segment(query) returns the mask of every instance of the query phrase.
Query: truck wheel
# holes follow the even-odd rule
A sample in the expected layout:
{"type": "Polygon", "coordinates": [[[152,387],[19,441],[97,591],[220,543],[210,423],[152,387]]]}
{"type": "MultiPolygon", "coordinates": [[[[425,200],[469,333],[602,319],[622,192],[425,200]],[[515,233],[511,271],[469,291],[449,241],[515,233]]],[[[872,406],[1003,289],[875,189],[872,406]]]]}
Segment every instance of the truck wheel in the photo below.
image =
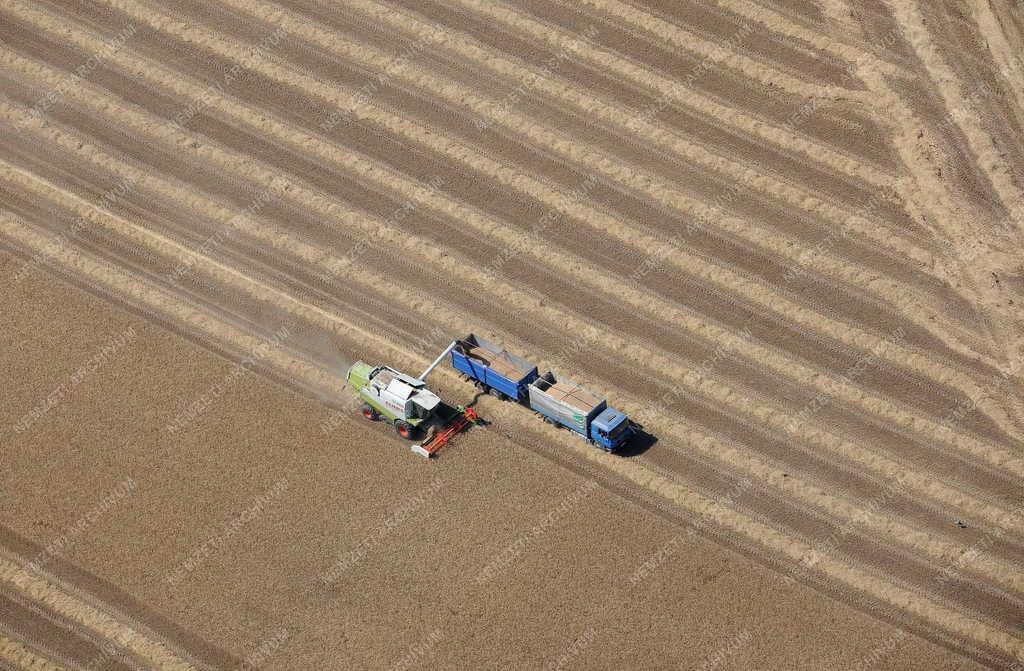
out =
{"type": "Polygon", "coordinates": [[[365,419],[372,421],[376,421],[379,419],[379,415],[377,411],[371,406],[365,403],[361,408],[360,412],[365,419]]]}
{"type": "Polygon", "coordinates": [[[498,390],[494,388],[490,388],[488,392],[490,395],[502,401],[508,400],[509,398],[507,395],[498,390]]]}
{"type": "Polygon", "coordinates": [[[395,423],[395,428],[398,435],[405,439],[410,440],[414,439],[415,433],[415,427],[401,420],[397,420],[395,423]]]}

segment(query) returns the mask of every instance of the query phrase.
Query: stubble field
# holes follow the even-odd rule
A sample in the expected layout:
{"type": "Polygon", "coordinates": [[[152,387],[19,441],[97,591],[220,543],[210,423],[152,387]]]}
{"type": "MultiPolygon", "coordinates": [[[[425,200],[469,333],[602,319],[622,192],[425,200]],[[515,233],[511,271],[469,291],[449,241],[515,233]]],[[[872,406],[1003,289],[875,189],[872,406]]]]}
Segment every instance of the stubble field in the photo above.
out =
{"type": "MultiPolygon", "coordinates": [[[[0,245],[4,246],[5,370],[18,387],[3,398],[4,504],[0,664],[83,665],[109,642],[115,650],[101,661],[133,668],[476,665],[622,668],[631,659],[677,668],[909,668],[1024,663],[1024,419],[1023,88],[1021,11],[998,3],[692,1],[319,2],[90,0],[73,3],[8,0],[0,10],[0,245]],[[418,372],[452,337],[476,331],[602,392],[658,440],[639,453],[613,458],[540,424],[522,409],[481,401],[489,426],[472,431],[434,465],[418,461],[383,427],[358,424],[339,376],[356,357],[418,372]]],[[[438,369],[431,383],[454,402],[473,398],[451,370],[438,369]]]]}

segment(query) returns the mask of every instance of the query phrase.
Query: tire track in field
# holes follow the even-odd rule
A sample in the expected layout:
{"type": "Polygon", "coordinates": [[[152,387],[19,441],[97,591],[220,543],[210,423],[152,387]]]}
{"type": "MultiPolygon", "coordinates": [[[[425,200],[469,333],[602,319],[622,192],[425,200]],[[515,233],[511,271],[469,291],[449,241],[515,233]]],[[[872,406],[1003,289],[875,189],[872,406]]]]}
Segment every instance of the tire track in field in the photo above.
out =
{"type": "Polygon", "coordinates": [[[965,137],[975,159],[974,164],[992,186],[1003,205],[1017,221],[1024,221],[1024,192],[1004,158],[1000,154],[992,138],[981,125],[977,111],[970,103],[970,98],[962,94],[964,86],[936,48],[916,0],[897,2],[885,1],[907,42],[916,53],[936,91],[943,101],[945,109],[965,137]]]}
{"type": "Polygon", "coordinates": [[[651,71],[631,60],[590,43],[576,35],[561,31],[492,0],[441,0],[445,5],[457,7],[498,23],[514,33],[523,34],[588,63],[600,72],[612,74],[654,93],[659,100],[670,101],[730,129],[740,130],[778,147],[782,152],[800,154],[803,160],[810,160],[828,165],[833,171],[883,186],[889,183],[887,169],[865,157],[854,158],[817,140],[777,125],[758,116],[753,112],[730,107],[682,82],[651,71]]]}
{"type": "Polygon", "coordinates": [[[805,98],[847,98],[862,101],[862,91],[857,91],[841,86],[814,82],[793,74],[775,65],[769,65],[747,55],[730,49],[730,45],[724,45],[703,37],[698,33],[618,0],[585,0],[574,4],[590,8],[606,16],[611,17],[672,47],[688,52],[715,64],[743,74],[747,78],[767,87],[778,87],[805,98]]]}
{"type": "MultiPolygon", "coordinates": [[[[117,617],[101,610],[87,602],[65,587],[57,580],[29,567],[21,565],[4,556],[0,556],[0,581],[6,583],[22,595],[103,638],[110,641],[148,661],[156,669],[171,671],[197,671],[197,667],[176,652],[165,642],[151,638],[134,626],[123,616],[117,617]]],[[[0,231],[6,236],[10,236],[40,252],[47,248],[46,240],[5,212],[0,212],[0,231]]]]}
{"type": "MultiPolygon", "coordinates": [[[[906,200],[915,204],[943,234],[953,248],[963,277],[976,293],[975,302],[986,314],[996,313],[996,319],[988,319],[994,346],[1004,354],[998,368],[1007,376],[1014,376],[1019,381],[1024,369],[1024,320],[1014,311],[1002,304],[1002,297],[989,286],[990,271],[1012,276],[1019,260],[1012,250],[1024,248],[1020,229],[1000,229],[951,191],[934,172],[927,146],[942,146],[929,127],[902,98],[888,79],[871,67],[863,67],[858,74],[874,94],[880,107],[887,110],[887,118],[893,137],[892,144],[910,174],[905,181],[906,200]]],[[[1007,399],[1018,427],[1024,427],[1024,400],[1010,393],[1007,399]]]]}
{"type": "MultiPolygon", "coordinates": [[[[152,9],[143,10],[138,3],[122,0],[98,0],[107,5],[125,12],[137,20],[187,43],[195,44],[226,58],[246,63],[257,72],[286,86],[297,87],[344,109],[350,109],[362,119],[408,138],[434,152],[465,164],[477,171],[499,178],[501,182],[536,200],[539,194],[550,194],[552,187],[528,174],[514,170],[491,158],[485,150],[449,138],[368,102],[365,95],[336,85],[327,85],[293,68],[285,67],[234,40],[152,9]]],[[[936,336],[956,351],[978,357],[977,352],[950,334],[956,328],[949,322],[937,329],[934,310],[943,313],[941,305],[930,308],[921,307],[920,302],[928,303],[929,299],[915,290],[850,264],[826,250],[804,247],[798,254],[800,263],[812,267],[821,274],[835,276],[887,302],[898,304],[903,317],[936,336]]],[[[706,220],[713,220],[712,228],[720,228],[778,256],[793,260],[793,241],[766,231],[748,221],[722,214],[720,210],[672,189],[652,188],[646,178],[623,169],[614,161],[602,157],[603,169],[615,181],[626,179],[672,209],[706,220]]],[[[565,139],[558,144],[569,157],[578,156],[577,143],[565,139]]],[[[384,62],[375,64],[388,71],[405,69],[392,58],[385,57],[384,62]]],[[[466,92],[459,88],[449,92],[460,106],[466,92]]],[[[534,125],[527,124],[516,131],[536,135],[534,125]]],[[[503,116],[511,116],[489,104],[487,109],[503,116]]],[[[535,141],[542,147],[551,141],[542,138],[535,141]]]]}
{"type": "MultiPolygon", "coordinates": [[[[679,245],[666,244],[661,240],[644,236],[628,225],[580,202],[577,198],[560,192],[526,174],[512,170],[481,152],[470,153],[465,146],[455,143],[369,102],[364,95],[338,87],[327,87],[314,80],[305,82],[313,92],[366,121],[377,125],[463,163],[509,187],[513,188],[578,220],[582,211],[586,213],[588,224],[596,219],[603,224],[600,230],[650,253],[651,257],[672,265],[691,276],[696,269],[707,269],[702,278],[728,276],[728,281],[716,280],[730,294],[739,288],[750,288],[746,296],[766,293],[767,288],[719,266],[708,267],[706,262],[679,245]]],[[[938,359],[901,347],[899,353],[886,359],[899,366],[925,359],[914,370],[934,380],[940,370],[942,381],[965,376],[938,359]]],[[[969,394],[976,405],[988,414],[1005,430],[1018,431],[1013,422],[1001,421],[1006,412],[999,409],[999,403],[975,386],[975,391],[969,394]]],[[[851,324],[839,323],[827,332],[829,336],[849,343],[851,324]]],[[[786,300],[782,309],[768,308],[780,314],[804,316],[809,311],[786,300]]],[[[204,40],[204,45],[237,61],[239,55],[227,47],[216,49],[223,43],[204,40]]],[[[958,341],[951,343],[944,329],[936,333],[955,349],[972,356],[978,356],[971,348],[960,346],[958,341]]],[[[266,66],[277,75],[276,80],[289,86],[291,77],[273,62],[266,66]]],[[[872,340],[870,351],[885,353],[892,348],[876,336],[867,335],[872,340]]],[[[803,323],[816,332],[822,332],[824,316],[815,315],[803,323]]],[[[934,323],[922,316],[923,327],[935,333],[934,323]]],[[[245,52],[243,63],[256,60],[257,53],[245,52]]],[[[863,333],[856,333],[855,340],[864,338],[863,333]]],[[[148,15],[143,14],[139,18],[144,21],[148,15]]],[[[261,74],[270,75],[265,69],[261,74]]]]}
{"type": "Polygon", "coordinates": [[[224,343],[228,350],[246,352],[261,352],[262,361],[271,364],[284,378],[297,380],[319,389],[336,389],[339,385],[338,379],[305,361],[267,347],[267,341],[248,334],[235,327],[223,324],[205,311],[184,302],[172,293],[92,255],[65,245],[58,237],[38,231],[11,213],[0,211],[0,232],[8,238],[14,247],[27,250],[54,265],[63,268],[90,286],[99,287],[101,292],[122,297],[127,303],[142,306],[145,313],[159,315],[168,322],[182,325],[185,330],[197,333],[209,333],[211,340],[224,343]]]}
{"type": "Polygon", "coordinates": [[[846,34],[857,37],[859,39],[863,38],[863,33],[858,21],[851,14],[850,9],[843,0],[818,0],[817,4],[821,7],[823,13],[830,23],[846,34]]]}
{"type": "Polygon", "coordinates": [[[1019,51],[1012,47],[998,18],[988,0],[971,0],[970,5],[974,21],[978,28],[980,34],[984,36],[993,61],[1003,76],[1003,80],[1016,102],[1015,108],[1019,124],[1024,125],[1024,62],[1019,51]]]}
{"type": "MultiPolygon", "coordinates": [[[[988,629],[983,629],[979,630],[975,629],[970,629],[973,635],[980,636],[986,636],[993,628],[989,627],[982,622],[982,627],[988,627],[988,629]]],[[[964,616],[960,614],[961,618],[964,618],[954,623],[962,626],[966,626],[971,622],[971,618],[964,616]]],[[[930,616],[936,616],[936,611],[930,610],[930,616]]],[[[999,644],[1005,643],[1004,639],[1000,639],[996,642],[999,644]]],[[[839,561],[843,565],[849,565],[849,562],[843,562],[839,561]]],[[[940,602],[934,602],[938,603],[940,607],[945,606],[940,602]]],[[[1019,648],[1017,648],[1018,658],[1019,656],[1019,648]]],[[[866,572],[869,576],[872,575],[870,572],[866,572]]],[[[585,449],[590,449],[588,448],[583,448],[581,445],[580,448],[585,449]]],[[[586,456],[590,459],[590,454],[586,456]]],[[[1000,630],[995,629],[996,633],[1000,630]]],[[[685,491],[691,491],[690,489],[685,491]]],[[[782,535],[785,537],[785,534],[782,535]]],[[[856,569],[856,566],[853,567],[856,569]]]]}
{"type": "MultiPolygon", "coordinates": [[[[512,251],[533,254],[551,266],[568,269],[575,279],[590,286],[601,295],[612,295],[633,308],[643,310],[656,320],[664,321],[749,360],[764,365],[800,384],[812,386],[832,397],[935,441],[947,443],[977,458],[1000,467],[1011,461],[1013,455],[991,453],[991,447],[969,435],[961,436],[949,428],[883,397],[868,393],[851,384],[784,355],[769,347],[741,337],[688,311],[681,310],[668,301],[662,301],[584,261],[553,248],[536,249],[532,238],[448,198],[444,194],[387,169],[357,154],[349,154],[340,146],[308,135],[269,114],[260,112],[207,89],[183,76],[168,79],[169,72],[152,63],[122,53],[110,59],[182,97],[222,110],[232,123],[250,127],[260,136],[270,136],[302,153],[307,152],[374,185],[391,184],[400,196],[456,221],[469,223],[488,239],[495,239],[512,251]]],[[[64,24],[62,36],[87,49],[102,43],[99,37],[77,32],[64,24]]],[[[167,197],[182,202],[195,201],[196,195],[185,188],[172,189],[167,197]]],[[[218,211],[220,225],[230,225],[231,216],[218,211]]],[[[142,173],[131,177],[136,181],[148,179],[142,173]]],[[[315,258],[314,254],[305,254],[304,261],[315,258]]],[[[216,207],[215,203],[206,203],[203,209],[216,207]]],[[[168,194],[168,189],[153,188],[168,194]]],[[[273,244],[272,236],[266,243],[273,244]]]]}
{"type": "MultiPolygon", "coordinates": [[[[108,640],[102,640],[93,633],[76,626],[42,606],[39,602],[27,600],[21,595],[0,587],[0,634],[21,643],[39,656],[57,665],[69,665],[76,671],[95,671],[101,664],[105,671],[144,671],[147,665],[144,661],[108,640]]],[[[8,548],[10,557],[25,557],[8,548]]],[[[2,664],[3,655],[0,651],[0,668],[9,668],[2,664]]],[[[20,668],[42,668],[30,666],[20,668]]]]}
{"type": "MultiPolygon", "coordinates": [[[[689,443],[699,442],[708,456],[720,460],[723,453],[738,455],[739,463],[744,464],[747,472],[763,479],[766,472],[770,472],[770,477],[777,483],[782,483],[782,489],[816,505],[823,504],[822,498],[814,499],[819,490],[808,484],[800,483],[784,474],[781,470],[768,471],[766,466],[756,458],[752,460],[741,452],[714,442],[705,436],[681,432],[673,425],[665,425],[665,433],[675,433],[678,438],[689,443]]],[[[340,273],[350,268],[349,264],[340,264],[334,259],[330,259],[315,248],[290,240],[287,232],[267,230],[257,237],[276,241],[275,246],[282,251],[299,255],[302,260],[320,265],[327,272],[340,273]]],[[[460,310],[438,305],[432,295],[419,295],[415,292],[400,290],[397,299],[415,310],[429,304],[431,314],[440,314],[444,323],[462,323],[464,329],[472,329],[472,325],[461,317],[460,310]]],[[[938,542],[930,542],[928,551],[934,558],[953,559],[964,551],[962,547],[959,551],[950,545],[943,545],[938,542]]],[[[312,319],[327,330],[334,330],[330,317],[321,311],[319,315],[313,314],[312,319]]],[[[921,536],[915,536],[911,529],[900,529],[891,536],[903,542],[913,537],[921,541],[921,536]]],[[[850,517],[834,510],[852,510],[848,504],[834,504],[832,513],[844,517],[850,517]]],[[[881,517],[876,517],[870,531],[882,532],[881,517]]],[[[76,143],[80,144],[80,140],[69,138],[68,149],[72,150],[76,143]]],[[[631,402],[639,406],[643,406],[643,400],[633,398],[631,402]]],[[[1000,574],[1007,575],[1014,572],[999,569],[1000,574]]],[[[311,319],[309,312],[302,312],[303,316],[311,319]]],[[[347,278],[359,284],[358,278],[347,278]]],[[[244,221],[238,220],[236,225],[242,226],[244,221]]],[[[419,246],[419,242],[413,242],[412,248],[419,246]]],[[[246,233],[253,233],[246,225],[246,233]]],[[[373,288],[373,283],[368,283],[367,288],[373,288]]],[[[293,306],[289,313],[296,313],[293,306]]],[[[259,295],[263,299],[267,299],[267,295],[259,295]]],[[[997,582],[1006,582],[1000,579],[996,577],[997,582]]],[[[727,461],[727,465],[736,465],[727,461]]],[[[171,192],[170,197],[177,195],[171,192]]]]}
{"type": "Polygon", "coordinates": [[[71,671],[67,668],[39,654],[23,643],[0,633],[0,659],[12,665],[16,668],[28,671],[71,671]]]}
{"type": "MultiPolygon", "coordinates": [[[[811,506],[826,509],[830,515],[858,525],[871,534],[880,534],[946,564],[955,564],[970,548],[916,530],[878,513],[860,508],[847,498],[826,494],[817,486],[712,438],[687,421],[671,422],[657,420],[648,424],[689,445],[698,447],[705,456],[767,484],[811,506]]],[[[69,210],[79,217],[118,236],[195,267],[201,264],[217,279],[241,288],[258,299],[271,303],[328,331],[347,334],[336,316],[258,281],[237,270],[196,252],[185,245],[94,206],[84,199],[23,171],[0,159],[0,179],[30,192],[35,196],[69,210]]],[[[412,308],[427,305],[439,321],[465,332],[481,327],[480,319],[466,320],[462,311],[439,302],[431,296],[398,289],[398,301],[412,308]]],[[[989,554],[973,561],[970,570],[1024,595],[1024,571],[989,554]]],[[[353,259],[322,254],[317,264],[325,271],[372,290],[377,286],[372,280],[359,278],[353,259]]],[[[312,261],[318,250],[292,237],[284,230],[264,226],[263,238],[276,238],[282,251],[312,261]]],[[[643,407],[644,399],[624,395],[632,405],[643,407]]],[[[248,230],[250,222],[237,221],[248,230]]]]}
{"type": "Polygon", "coordinates": [[[867,48],[861,48],[836,39],[834,35],[820,32],[790,18],[779,12],[751,0],[709,0],[714,4],[733,14],[763,25],[770,31],[804,42],[823,52],[830,54],[851,66],[859,69],[870,67],[882,74],[892,76],[913,76],[902,67],[879,56],[867,48]]]}
{"type": "MultiPolygon", "coordinates": [[[[554,307],[541,305],[530,293],[516,289],[454,253],[441,254],[428,240],[415,237],[386,223],[369,219],[333,199],[324,197],[306,186],[277,175],[273,169],[236,152],[221,149],[208,142],[196,148],[195,135],[145,114],[119,108],[114,100],[94,104],[107,116],[173,149],[190,153],[250,181],[258,183],[299,207],[318,212],[329,218],[344,221],[367,236],[402,250],[411,257],[420,258],[429,266],[442,268],[448,277],[456,277],[496,294],[500,286],[503,303],[517,306],[520,311],[537,315],[548,323],[560,323],[568,319],[577,325],[578,331],[600,346],[627,356],[638,365],[660,374],[669,371],[682,380],[699,396],[714,398],[757,420],[800,441],[808,441],[863,466],[868,467],[891,481],[898,481],[932,499],[967,510],[1000,526],[1008,524],[1016,529],[1013,515],[906,468],[891,460],[816,428],[808,421],[789,417],[779,409],[744,398],[726,384],[698,375],[694,378],[693,369],[678,364],[672,356],[634,344],[554,307]]],[[[83,140],[58,135],[54,129],[45,136],[50,144],[62,145],[74,153],[83,140]]],[[[15,125],[24,128],[43,124],[22,112],[15,125]]],[[[431,303],[434,299],[426,297],[404,299],[414,308],[431,303]]],[[[195,201],[198,196],[180,192],[167,194],[173,200],[195,201]]],[[[105,97],[83,85],[77,91],[105,97]]],[[[117,165],[117,159],[108,156],[105,163],[117,165]]],[[[135,174],[132,180],[145,180],[146,176],[135,174]]],[[[305,258],[312,258],[316,251],[308,250],[305,258]]],[[[402,297],[410,295],[410,291],[400,291],[402,297]]],[[[1002,460],[1003,467],[1015,462],[1002,460]]],[[[96,153],[91,145],[88,153],[96,153]]]]}
{"type": "Polygon", "coordinates": [[[469,62],[576,109],[581,119],[597,118],[628,135],[634,135],[661,151],[668,150],[684,163],[700,165],[746,187],[756,189],[765,197],[778,199],[793,207],[819,217],[841,229],[849,230],[883,248],[897,250],[901,259],[912,258],[921,270],[945,280],[941,272],[944,265],[929,248],[930,244],[919,245],[906,232],[897,232],[884,223],[864,217],[844,207],[831,203],[809,190],[773,175],[764,169],[708,150],[698,142],[653,120],[655,116],[600,99],[561,77],[546,74],[536,68],[504,56],[501,52],[482,44],[467,34],[431,23],[421,17],[373,0],[347,0],[345,4],[373,19],[380,25],[388,25],[421,42],[428,42],[459,56],[459,62],[469,62]]]}
{"type": "MultiPolygon", "coordinates": [[[[95,91],[90,92],[101,97],[92,100],[93,107],[98,107],[102,114],[119,116],[120,120],[129,127],[133,127],[143,134],[152,136],[155,132],[162,135],[159,139],[178,152],[192,141],[196,136],[181,131],[172,125],[165,123],[155,130],[153,117],[139,113],[134,113],[115,103],[101,101],[102,94],[95,91]]],[[[975,443],[972,447],[977,455],[979,450],[990,459],[994,459],[1000,467],[1014,467],[1013,455],[1009,453],[999,453],[979,442],[973,442],[971,438],[966,438],[967,443],[975,443]]],[[[483,286],[488,282],[486,275],[467,274],[467,269],[472,263],[453,263],[450,258],[445,260],[445,264],[453,274],[463,276],[483,286]]],[[[649,350],[642,347],[630,346],[624,339],[616,339],[611,346],[616,347],[628,347],[633,359],[645,365],[649,356],[649,350]]],[[[328,216],[350,217],[352,213],[336,203],[326,208],[315,204],[310,206],[307,201],[301,201],[299,207],[312,207],[328,216]]],[[[165,187],[163,191],[172,201],[192,202],[197,200],[197,196],[185,190],[178,190],[168,193],[165,187]]],[[[272,170],[264,167],[259,178],[267,188],[281,188],[274,185],[272,170]]],[[[775,425],[802,434],[787,426],[782,413],[770,412],[766,416],[771,418],[775,425]]],[[[221,168],[232,170],[231,159],[223,158],[230,155],[217,153],[215,161],[221,168]]],[[[380,229],[373,226],[362,225],[360,229],[368,236],[377,236],[381,234],[380,229]]],[[[531,302],[529,295],[520,293],[515,300],[527,310],[531,302]]],[[[429,242],[423,241],[410,245],[410,253],[420,253],[422,246],[429,246],[429,242]]],[[[401,244],[405,238],[398,232],[393,232],[388,238],[394,244],[401,244]]],[[[315,201],[316,195],[308,190],[303,190],[307,200],[315,201]]],[[[69,151],[75,151],[75,142],[63,141],[69,151]]],[[[147,177],[143,174],[137,172],[132,178],[138,180],[146,181],[147,177]]],[[[31,123],[24,114],[17,122],[24,127],[26,123],[31,123]]],[[[235,155],[233,161],[240,164],[245,161],[245,156],[235,155]]],[[[672,358],[666,357],[666,366],[674,370],[679,367],[669,363],[672,358]]],[[[897,472],[891,470],[892,462],[886,462],[888,475],[897,472]]],[[[729,397],[731,393],[727,388],[718,392],[720,396],[723,392],[725,397],[729,397]]],[[[51,136],[48,141],[60,143],[62,141],[51,136]]],[[[680,369],[676,371],[681,375],[685,375],[688,369],[680,369]]],[[[581,328],[585,327],[593,332],[593,327],[585,323],[581,328]]],[[[304,149],[309,149],[311,145],[303,140],[304,149]]],[[[842,452],[850,447],[843,448],[841,443],[836,445],[842,452]]],[[[911,423],[926,421],[922,419],[914,418],[911,423]]],[[[214,150],[208,149],[199,153],[203,155],[214,150]]],[[[556,319],[549,309],[548,313],[550,319],[556,319]]],[[[965,438],[957,438],[957,443],[965,442],[965,438]]],[[[243,173],[244,177],[253,178],[251,174],[243,173]]],[[[378,175],[378,178],[388,179],[387,175],[382,176],[378,175]]],[[[184,149],[186,153],[195,151],[190,149],[184,149]]],[[[291,195],[281,194],[286,198],[291,198],[291,195]]],[[[333,160],[332,156],[324,156],[329,160],[333,160]]],[[[34,72],[34,76],[39,76],[40,72],[34,72]]],[[[602,287],[598,286],[599,292],[602,287]]]]}
{"type": "MultiPolygon", "coordinates": [[[[832,556],[804,542],[791,537],[690,489],[684,485],[655,474],[640,464],[605,455],[586,445],[569,441],[568,446],[580,456],[599,463],[624,478],[730,531],[750,540],[771,553],[779,554],[809,570],[822,573],[872,597],[942,628],[986,645],[1019,659],[1024,658],[1024,643],[1002,630],[964,615],[945,604],[904,587],[897,586],[884,577],[832,556]]],[[[145,296],[142,282],[129,283],[126,287],[118,280],[123,275],[106,264],[92,262],[83,254],[58,246],[55,260],[104,283],[108,281],[116,294],[123,288],[134,289],[133,296],[145,296]]],[[[3,232],[24,246],[48,255],[54,250],[53,244],[8,215],[0,215],[3,232]]],[[[408,350],[381,338],[381,334],[364,331],[354,324],[347,324],[347,331],[356,332],[394,354],[389,360],[405,367],[422,365],[428,358],[409,354],[408,350]]],[[[552,427],[538,426],[538,430],[547,434],[553,439],[565,437],[552,427]]],[[[223,336],[228,329],[214,323],[207,323],[218,336],[223,336]]],[[[454,371],[440,370],[441,375],[454,382],[458,379],[454,371]]],[[[497,413],[511,418],[513,408],[501,408],[497,413]]],[[[189,309],[183,305],[170,312],[180,314],[180,308],[189,309]]],[[[160,300],[154,308],[167,308],[160,300]]]]}
{"type": "MultiPolygon", "coordinates": [[[[907,211],[921,219],[941,222],[944,215],[940,212],[950,206],[943,196],[937,205],[931,196],[936,195],[935,184],[931,176],[914,169],[917,161],[908,157],[919,152],[919,148],[907,149],[917,144],[909,132],[916,133],[924,127],[900,100],[889,82],[890,77],[914,77],[915,73],[901,68],[869,51],[859,49],[836,39],[832,36],[815,31],[771,9],[750,0],[711,0],[717,5],[734,14],[762,24],[769,30],[806,42],[849,63],[859,78],[874,95],[872,101],[876,111],[875,118],[890,127],[893,145],[906,168],[917,175],[896,179],[893,185],[904,203],[907,211]],[[922,176],[929,184],[924,190],[918,181],[922,176]],[[912,129],[907,123],[908,115],[916,125],[912,129]],[[891,119],[895,116],[900,118],[894,123],[891,119]],[[900,105],[894,111],[892,104],[900,105]],[[932,192],[922,194],[922,190],[932,192]]],[[[1014,410],[1018,418],[1024,417],[1024,403],[1014,410]]],[[[952,241],[948,227],[942,227],[948,241],[952,241]]],[[[963,256],[963,249],[954,249],[954,256],[963,256]]],[[[930,167],[922,165],[921,170],[929,171],[930,167]]],[[[848,5],[848,0],[835,0],[848,5]]],[[[1024,424],[1016,424],[1017,430],[1024,424]]]]}
{"type": "MultiPolygon", "coordinates": [[[[720,223],[730,233],[759,246],[767,246],[777,253],[792,248],[791,258],[809,250],[799,242],[775,233],[767,240],[761,239],[764,234],[753,224],[728,215],[720,208],[706,204],[678,190],[657,176],[633,165],[621,167],[624,162],[594,146],[584,145],[515,111],[503,109],[499,102],[479,94],[455,81],[436,75],[415,63],[351,39],[333,30],[324,29],[303,17],[275,4],[261,1],[222,0],[222,4],[274,26],[283,27],[291,34],[302,38],[343,59],[403,81],[457,106],[466,108],[482,117],[501,125],[539,147],[548,149],[579,166],[599,171],[606,177],[646,195],[667,207],[720,223]]],[[[806,197],[795,197],[788,201],[793,207],[808,208],[835,225],[848,228],[860,235],[871,237],[872,222],[822,203],[820,207],[806,202],[806,197]]],[[[208,50],[224,55],[224,50],[214,46],[221,36],[215,31],[199,28],[182,30],[184,22],[165,14],[160,18],[149,18],[150,26],[180,38],[188,37],[208,50]]],[[[896,247],[899,252],[927,267],[935,266],[935,257],[900,235],[893,233],[876,241],[896,247]]],[[[140,21],[151,15],[144,3],[131,0],[100,0],[140,21]]],[[[855,271],[842,268],[844,261],[822,254],[824,263],[852,283],[864,284],[855,271]]],[[[745,184],[748,174],[733,175],[737,182],[745,184]]],[[[312,78],[298,72],[303,83],[312,78]]],[[[789,187],[783,194],[789,195],[794,187],[789,187]]],[[[259,67],[258,72],[270,75],[259,67]]]]}

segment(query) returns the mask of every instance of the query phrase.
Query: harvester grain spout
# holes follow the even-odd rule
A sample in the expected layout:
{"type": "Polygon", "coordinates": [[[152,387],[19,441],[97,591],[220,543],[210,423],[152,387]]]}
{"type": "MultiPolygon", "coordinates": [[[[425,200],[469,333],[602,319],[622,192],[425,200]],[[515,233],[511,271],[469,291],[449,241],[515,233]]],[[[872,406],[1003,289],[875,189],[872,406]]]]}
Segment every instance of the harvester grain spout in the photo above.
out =
{"type": "Polygon", "coordinates": [[[451,351],[457,344],[459,340],[453,340],[446,348],[423,372],[419,377],[419,380],[425,381],[427,377],[432,371],[451,351]]]}

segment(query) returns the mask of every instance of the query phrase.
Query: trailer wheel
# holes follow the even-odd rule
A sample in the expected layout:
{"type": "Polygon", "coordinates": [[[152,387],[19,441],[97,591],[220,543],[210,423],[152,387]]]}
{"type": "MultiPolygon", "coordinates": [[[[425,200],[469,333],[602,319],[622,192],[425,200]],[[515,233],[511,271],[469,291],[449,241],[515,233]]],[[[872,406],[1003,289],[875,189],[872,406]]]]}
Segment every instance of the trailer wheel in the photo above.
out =
{"type": "Polygon", "coordinates": [[[376,421],[379,419],[379,415],[377,411],[371,406],[365,403],[361,408],[361,412],[362,416],[368,420],[372,421],[376,421]]]}
{"type": "Polygon", "coordinates": [[[488,391],[489,394],[499,400],[504,401],[508,400],[510,398],[506,394],[492,387],[488,391]]]}
{"type": "Polygon", "coordinates": [[[395,428],[398,435],[407,440],[413,440],[415,436],[415,427],[401,420],[397,420],[395,423],[395,428]]]}

